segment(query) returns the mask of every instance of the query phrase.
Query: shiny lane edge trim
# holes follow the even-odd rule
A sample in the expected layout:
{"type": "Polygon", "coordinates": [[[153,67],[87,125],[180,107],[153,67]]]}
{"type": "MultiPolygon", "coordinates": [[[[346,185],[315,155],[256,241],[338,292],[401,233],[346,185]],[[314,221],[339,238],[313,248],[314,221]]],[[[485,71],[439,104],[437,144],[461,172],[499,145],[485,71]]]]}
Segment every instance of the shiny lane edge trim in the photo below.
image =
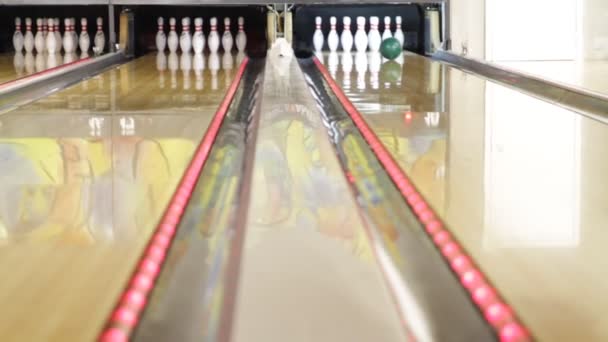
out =
{"type": "Polygon", "coordinates": [[[431,56],[436,60],[452,66],[460,70],[474,74],[488,80],[510,87],[537,98],[573,111],[603,123],[608,123],[608,95],[556,81],[547,79],[524,72],[467,57],[460,56],[452,52],[439,50],[431,56]]]}
{"type": "Polygon", "coordinates": [[[102,342],[113,342],[128,341],[139,321],[166,258],[167,252],[174,239],[176,230],[196,184],[199,176],[212,148],[220,128],[250,59],[244,58],[235,77],[200,143],[173,196],[161,220],[151,237],[141,257],[128,281],[98,338],[102,342]]]}
{"type": "Polygon", "coordinates": [[[419,192],[417,191],[409,178],[393,158],[356,108],[350,101],[332,78],[327,70],[315,56],[313,60],[326,82],[355,124],[413,212],[419,221],[425,228],[426,234],[440,252],[445,261],[460,280],[460,284],[467,290],[473,302],[482,313],[484,318],[494,329],[502,342],[518,342],[529,341],[533,339],[527,328],[518,318],[514,311],[500,295],[463,247],[452,235],[419,192]]]}

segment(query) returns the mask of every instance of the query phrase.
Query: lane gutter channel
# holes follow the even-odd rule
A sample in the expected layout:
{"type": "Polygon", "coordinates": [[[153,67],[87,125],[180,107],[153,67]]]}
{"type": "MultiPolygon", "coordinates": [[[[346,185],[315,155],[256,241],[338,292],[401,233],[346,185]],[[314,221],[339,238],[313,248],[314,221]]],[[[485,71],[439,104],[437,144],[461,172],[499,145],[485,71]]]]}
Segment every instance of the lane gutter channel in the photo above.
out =
{"type": "MultiPolygon", "coordinates": [[[[348,162],[343,154],[344,147],[337,137],[340,126],[354,125],[355,129],[365,141],[370,152],[383,169],[383,174],[388,177],[406,204],[406,209],[416,222],[416,227],[435,247],[435,253],[442,263],[451,279],[466,297],[466,306],[475,307],[476,314],[494,334],[493,339],[508,342],[532,341],[533,337],[527,328],[518,318],[514,311],[499,294],[497,290],[490,282],[463,247],[452,234],[415,187],[412,182],[389,153],[362,116],[331,77],[323,65],[314,57],[300,60],[300,64],[322,113],[330,112],[334,116],[333,121],[327,117],[323,118],[336,148],[351,188],[359,200],[364,216],[371,216],[368,209],[371,205],[361,203],[362,196],[359,182],[356,178],[356,170],[349,169],[348,162]],[[347,124],[338,123],[345,118],[349,119],[347,124]],[[326,98],[322,98],[323,91],[327,93],[326,98]]],[[[379,244],[376,255],[399,308],[404,320],[417,319],[407,314],[408,310],[399,296],[413,288],[406,274],[408,270],[404,268],[395,271],[402,273],[402,279],[391,274],[396,267],[393,260],[388,260],[389,265],[382,262],[390,258],[376,228],[368,231],[373,244],[379,244]]],[[[416,334],[416,324],[410,324],[411,333],[424,341],[428,336],[416,334]]],[[[398,233],[403,235],[400,240],[407,239],[407,229],[401,228],[398,233]]],[[[430,293],[426,293],[430,302],[437,301],[430,293]]],[[[400,252],[407,255],[412,253],[402,249],[400,252]]],[[[460,293],[451,293],[455,297],[460,297],[460,293]]],[[[427,272],[439,272],[429,268],[427,272]]],[[[414,283],[422,280],[414,278],[414,283]]],[[[417,274],[424,278],[426,274],[417,274]]],[[[425,286],[434,286],[426,282],[425,286]]],[[[440,330],[443,327],[433,327],[440,330]]]]}

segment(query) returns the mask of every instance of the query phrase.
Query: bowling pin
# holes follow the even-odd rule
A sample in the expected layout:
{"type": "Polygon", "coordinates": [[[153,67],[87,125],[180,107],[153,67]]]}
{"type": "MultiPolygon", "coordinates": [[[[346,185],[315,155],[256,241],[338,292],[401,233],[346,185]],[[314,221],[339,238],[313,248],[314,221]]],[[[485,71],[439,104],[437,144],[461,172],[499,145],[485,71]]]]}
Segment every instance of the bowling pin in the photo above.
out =
{"type": "Polygon", "coordinates": [[[339,43],[339,38],[336,29],[336,25],[337,21],[336,17],[332,16],[331,18],[330,16],[330,31],[328,35],[328,39],[327,40],[329,49],[333,52],[337,51],[339,43]]]}
{"type": "Polygon", "coordinates": [[[170,29],[168,39],[167,41],[169,50],[171,52],[176,52],[178,47],[179,41],[176,31],[176,19],[172,17],[169,20],[170,29]]]}
{"type": "Polygon", "coordinates": [[[205,38],[202,29],[203,24],[203,20],[200,16],[194,19],[195,29],[193,36],[192,37],[192,46],[195,54],[200,54],[203,52],[205,45],[205,38]]]}
{"type": "Polygon", "coordinates": [[[343,51],[348,52],[352,51],[353,41],[353,37],[352,35],[350,25],[351,27],[351,18],[346,16],[344,17],[343,18],[343,30],[340,39],[342,46],[343,51]]]}
{"type": "Polygon", "coordinates": [[[238,17],[238,32],[236,36],[236,46],[238,51],[240,52],[244,52],[246,47],[247,42],[247,38],[244,29],[244,18],[242,17],[238,17]]]}
{"type": "Polygon", "coordinates": [[[364,52],[367,50],[368,42],[368,38],[366,33],[365,32],[365,24],[366,20],[365,17],[361,16],[357,17],[357,30],[355,34],[354,40],[356,49],[359,52],[364,52]]]}
{"type": "Polygon", "coordinates": [[[232,49],[233,45],[233,39],[232,34],[230,30],[231,23],[230,18],[226,17],[225,19],[224,17],[224,30],[221,41],[222,45],[223,48],[225,52],[230,53],[232,49]]]}
{"type": "Polygon", "coordinates": [[[184,17],[186,18],[182,18],[182,31],[181,33],[179,42],[180,48],[183,53],[187,53],[191,50],[192,42],[192,38],[189,30],[190,28],[190,18],[188,17],[184,17]]]}
{"type": "Polygon", "coordinates": [[[213,16],[210,20],[210,25],[211,29],[210,33],[208,37],[208,44],[210,52],[214,53],[218,53],[217,52],[219,48],[220,40],[219,35],[217,31],[217,18],[213,16]]]}
{"type": "Polygon", "coordinates": [[[164,31],[164,19],[160,16],[157,20],[158,30],[155,39],[157,50],[158,51],[163,53],[166,46],[166,44],[167,39],[164,31]]]}
{"type": "Polygon", "coordinates": [[[396,30],[394,34],[394,38],[398,40],[403,48],[404,40],[404,35],[402,29],[402,18],[401,16],[397,16],[395,19],[396,26],[396,30]]]}
{"type": "MultiPolygon", "coordinates": [[[[46,46],[48,53],[49,51],[49,56],[54,55],[57,50],[56,39],[54,32],[55,27],[53,18],[49,18],[47,22],[48,27],[49,31],[47,34],[46,39],[46,46]]],[[[46,63],[50,65],[52,63],[46,63]]]]}
{"type": "Polygon", "coordinates": [[[74,49],[74,53],[76,51],[79,46],[79,36],[76,31],[76,20],[73,16],[70,21],[71,23],[71,31],[74,49]]]}
{"type": "MultiPolygon", "coordinates": [[[[48,31],[48,29],[47,18],[42,18],[42,30],[43,36],[45,39],[45,45],[46,43],[46,38],[48,31]]],[[[46,45],[45,48],[46,50],[46,45]]]]}
{"type": "Polygon", "coordinates": [[[57,52],[59,52],[63,49],[62,44],[63,41],[62,36],[60,32],[60,19],[56,17],[55,19],[54,17],[54,26],[55,26],[54,30],[56,42],[56,48],[57,52]]]}
{"type": "Polygon", "coordinates": [[[42,22],[42,18],[37,18],[36,21],[36,26],[37,30],[36,34],[34,38],[34,45],[37,53],[43,53],[45,49],[45,42],[43,28],[42,22]]]}
{"type": "Polygon", "coordinates": [[[12,39],[13,45],[15,52],[21,52],[23,49],[24,41],[24,37],[21,31],[21,18],[17,17],[15,19],[15,31],[12,39]]]}
{"type": "Polygon", "coordinates": [[[382,41],[385,41],[383,40],[393,37],[390,26],[391,24],[391,19],[389,16],[385,16],[384,19],[384,30],[382,34],[382,41]]]}
{"type": "Polygon", "coordinates": [[[28,18],[25,19],[26,27],[26,32],[24,36],[24,47],[26,51],[27,52],[31,53],[33,51],[34,47],[34,36],[31,30],[32,24],[32,19],[28,17],[28,18]]]}
{"type": "Polygon", "coordinates": [[[316,28],[313,35],[313,44],[315,51],[319,52],[322,51],[323,46],[324,42],[324,37],[321,29],[322,19],[322,18],[318,16],[315,18],[315,22],[316,28]]]}
{"type": "Polygon", "coordinates": [[[103,30],[103,21],[102,17],[98,17],[96,20],[97,27],[97,31],[94,38],[94,50],[95,50],[97,54],[99,54],[103,52],[105,47],[105,36],[103,30]]]}
{"type": "Polygon", "coordinates": [[[63,48],[66,53],[66,55],[74,51],[75,47],[73,46],[73,42],[71,34],[71,19],[69,18],[65,18],[64,21],[64,25],[65,29],[63,39],[63,48]]]}
{"type": "Polygon", "coordinates": [[[79,47],[82,53],[87,52],[88,52],[90,45],[90,38],[88,34],[87,27],[88,23],[87,22],[87,18],[81,18],[81,33],[79,37],[79,47]]]}
{"type": "Polygon", "coordinates": [[[370,18],[370,30],[368,33],[368,44],[370,51],[374,52],[379,51],[382,39],[378,29],[379,22],[379,18],[377,16],[373,16],[371,17],[370,18]]]}

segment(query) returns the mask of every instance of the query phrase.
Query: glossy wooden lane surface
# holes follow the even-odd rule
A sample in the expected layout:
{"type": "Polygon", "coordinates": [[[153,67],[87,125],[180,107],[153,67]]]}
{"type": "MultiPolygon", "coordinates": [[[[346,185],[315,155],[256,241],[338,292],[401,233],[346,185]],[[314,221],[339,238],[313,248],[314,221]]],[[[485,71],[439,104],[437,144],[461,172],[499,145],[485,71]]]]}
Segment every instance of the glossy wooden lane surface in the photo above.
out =
{"type": "Polygon", "coordinates": [[[404,341],[404,335],[396,309],[385,286],[355,204],[318,111],[295,58],[279,58],[271,53],[266,66],[259,132],[254,166],[252,190],[238,292],[233,341],[404,341]]]}
{"type": "Polygon", "coordinates": [[[89,56],[84,54],[80,55],[74,54],[65,55],[60,53],[54,54],[42,53],[44,54],[29,53],[25,53],[6,53],[0,54],[0,84],[28,76],[56,67],[79,60],[79,59],[88,57],[89,56]]]}
{"type": "Polygon", "coordinates": [[[608,339],[608,318],[606,314],[608,282],[603,271],[606,267],[605,255],[608,187],[604,176],[608,168],[606,154],[608,127],[579,115],[419,56],[406,55],[399,76],[388,73],[396,65],[387,63],[376,66],[370,65],[355,67],[346,75],[339,65],[335,74],[336,79],[397,160],[436,210],[540,341],[602,341],[608,339]],[[380,82],[375,82],[370,70],[380,70],[380,82]],[[412,75],[427,75],[419,80],[411,80],[412,75]],[[348,80],[360,80],[359,86],[348,80]]]}
{"type": "MultiPolygon", "coordinates": [[[[97,80],[107,92],[126,90],[113,102],[116,109],[120,103],[128,103],[136,113],[128,113],[107,109],[96,111],[86,107],[90,102],[85,101],[82,110],[71,107],[80,94],[87,95],[81,83],[57,94],[61,101],[45,100],[3,115],[0,119],[0,258],[0,317],[0,341],[71,340],[94,340],[122,288],[191,156],[224,94],[225,81],[232,76],[231,71],[226,73],[229,77],[219,79],[217,90],[186,91],[194,100],[183,100],[178,89],[173,89],[173,97],[166,98],[163,107],[148,115],[137,110],[137,103],[145,103],[130,96],[153,98],[161,91],[158,80],[160,76],[153,56],[143,58],[100,75],[97,80]],[[36,126],[43,123],[44,130],[20,130],[24,126],[36,126]]],[[[202,76],[206,82],[211,82],[211,72],[203,71],[202,76]]]]}

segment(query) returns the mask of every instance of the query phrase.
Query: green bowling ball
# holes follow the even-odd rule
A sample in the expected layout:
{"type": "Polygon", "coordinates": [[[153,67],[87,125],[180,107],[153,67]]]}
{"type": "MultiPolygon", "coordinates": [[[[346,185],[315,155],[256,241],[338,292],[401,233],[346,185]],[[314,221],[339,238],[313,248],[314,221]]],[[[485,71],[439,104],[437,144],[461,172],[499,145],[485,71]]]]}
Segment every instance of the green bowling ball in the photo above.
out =
{"type": "Polygon", "coordinates": [[[380,48],[380,51],[383,57],[392,60],[398,57],[402,52],[402,47],[400,43],[397,39],[391,37],[386,39],[382,41],[380,48]]]}

